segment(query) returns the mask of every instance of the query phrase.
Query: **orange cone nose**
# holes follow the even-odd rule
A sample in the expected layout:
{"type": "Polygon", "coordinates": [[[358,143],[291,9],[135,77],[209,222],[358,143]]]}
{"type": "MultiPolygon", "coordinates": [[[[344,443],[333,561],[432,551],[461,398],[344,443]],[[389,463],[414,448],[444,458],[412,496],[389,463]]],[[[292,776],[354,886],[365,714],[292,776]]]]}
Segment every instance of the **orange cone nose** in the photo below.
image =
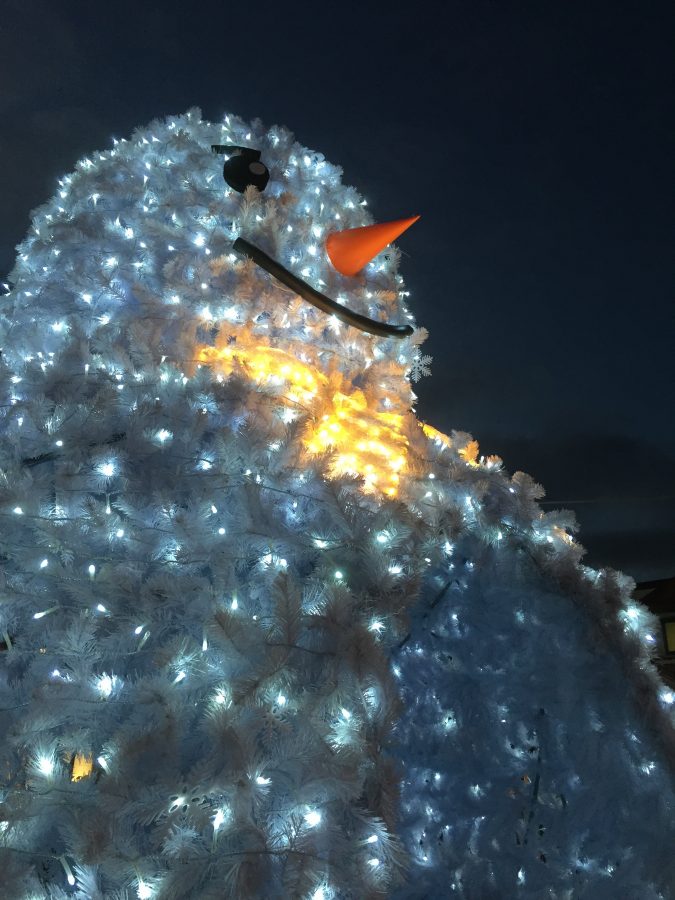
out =
{"type": "Polygon", "coordinates": [[[335,269],[344,275],[352,276],[358,272],[383,249],[392,242],[420,218],[419,216],[330,233],[326,239],[326,250],[330,260],[335,269]]]}

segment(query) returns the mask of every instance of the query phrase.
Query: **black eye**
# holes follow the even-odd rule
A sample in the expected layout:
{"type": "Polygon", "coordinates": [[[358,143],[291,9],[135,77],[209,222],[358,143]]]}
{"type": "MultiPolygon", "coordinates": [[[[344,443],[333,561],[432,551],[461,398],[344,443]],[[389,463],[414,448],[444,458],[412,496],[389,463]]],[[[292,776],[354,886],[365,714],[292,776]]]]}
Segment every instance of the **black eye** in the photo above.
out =
{"type": "Polygon", "coordinates": [[[252,185],[262,192],[265,188],[269,180],[269,170],[260,160],[261,152],[252,148],[248,148],[231,145],[211,145],[214,152],[228,155],[223,168],[223,175],[226,182],[233,190],[243,193],[247,187],[252,185]]]}

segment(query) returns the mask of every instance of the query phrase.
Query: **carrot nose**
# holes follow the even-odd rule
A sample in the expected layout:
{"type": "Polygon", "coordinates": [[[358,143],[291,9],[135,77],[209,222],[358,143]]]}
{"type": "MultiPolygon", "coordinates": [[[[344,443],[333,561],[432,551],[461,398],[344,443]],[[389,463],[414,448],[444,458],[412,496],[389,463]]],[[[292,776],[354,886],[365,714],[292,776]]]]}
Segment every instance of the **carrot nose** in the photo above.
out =
{"type": "Polygon", "coordinates": [[[344,275],[355,275],[382,250],[399,236],[421,217],[417,215],[409,218],[334,232],[327,235],[325,245],[328,256],[335,269],[344,275]]]}

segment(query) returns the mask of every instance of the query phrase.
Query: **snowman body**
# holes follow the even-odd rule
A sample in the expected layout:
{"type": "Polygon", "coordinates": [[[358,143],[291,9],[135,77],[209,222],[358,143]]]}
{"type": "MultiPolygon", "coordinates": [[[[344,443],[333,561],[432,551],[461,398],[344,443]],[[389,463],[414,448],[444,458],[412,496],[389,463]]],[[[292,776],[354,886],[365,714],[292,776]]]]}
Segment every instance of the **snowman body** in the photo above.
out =
{"type": "Polygon", "coordinates": [[[288,131],[228,118],[215,126],[194,111],[150,126],[83,161],[36,216],[19,254],[2,318],[2,427],[3,601],[0,605],[3,723],[0,851],[7,897],[309,897],[319,900],[389,896],[537,896],[548,878],[562,898],[613,883],[625,873],[663,897],[670,863],[647,840],[648,826],[629,811],[650,804],[664,829],[672,796],[666,760],[670,701],[648,666],[652,624],[620,579],[584,570],[565,515],[542,515],[535,485],[519,473],[511,479],[464,434],[442,435],[416,421],[409,375],[419,367],[422,330],[402,339],[369,335],[308,303],[234,248],[242,237],[338,304],[374,321],[413,324],[394,248],[379,255],[356,277],[338,274],[322,251],[328,233],[370,224],[362,200],[322,156],[298,145],[288,131]],[[262,188],[225,185],[213,144],[254,148],[270,176],[262,188]],[[583,798],[600,766],[602,804],[622,825],[614,840],[593,830],[595,811],[583,798]],[[612,642],[610,678],[593,656],[600,635],[612,642]],[[564,693],[589,684],[583,713],[564,693]],[[566,656],[542,675],[547,646],[566,656]]]}

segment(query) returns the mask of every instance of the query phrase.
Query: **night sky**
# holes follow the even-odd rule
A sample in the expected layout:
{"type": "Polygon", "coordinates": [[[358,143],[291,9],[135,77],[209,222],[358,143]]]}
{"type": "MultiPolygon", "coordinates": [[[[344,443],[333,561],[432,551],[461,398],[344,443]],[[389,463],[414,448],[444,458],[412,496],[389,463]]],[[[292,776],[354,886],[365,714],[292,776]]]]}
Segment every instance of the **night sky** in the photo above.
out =
{"type": "Polygon", "coordinates": [[[589,564],[618,566],[639,580],[675,575],[675,331],[673,324],[675,201],[675,5],[671,2],[624,2],[497,2],[375,3],[201,2],[184,4],[118,0],[110,4],[43,0],[2,0],[0,15],[0,80],[2,196],[0,207],[0,276],[12,268],[15,247],[29,227],[29,212],[55,193],[57,178],[72,170],[78,159],[153,119],[200,106],[204,117],[218,122],[226,112],[288,126],[301,142],[343,167],[345,181],[359,188],[379,222],[419,213],[423,218],[399,240],[411,307],[431,336],[422,351],[434,355],[433,375],[418,384],[420,416],[442,430],[470,431],[485,452],[501,455],[509,471],[525,470],[546,487],[548,508],[572,507],[580,520],[589,564]]]}

